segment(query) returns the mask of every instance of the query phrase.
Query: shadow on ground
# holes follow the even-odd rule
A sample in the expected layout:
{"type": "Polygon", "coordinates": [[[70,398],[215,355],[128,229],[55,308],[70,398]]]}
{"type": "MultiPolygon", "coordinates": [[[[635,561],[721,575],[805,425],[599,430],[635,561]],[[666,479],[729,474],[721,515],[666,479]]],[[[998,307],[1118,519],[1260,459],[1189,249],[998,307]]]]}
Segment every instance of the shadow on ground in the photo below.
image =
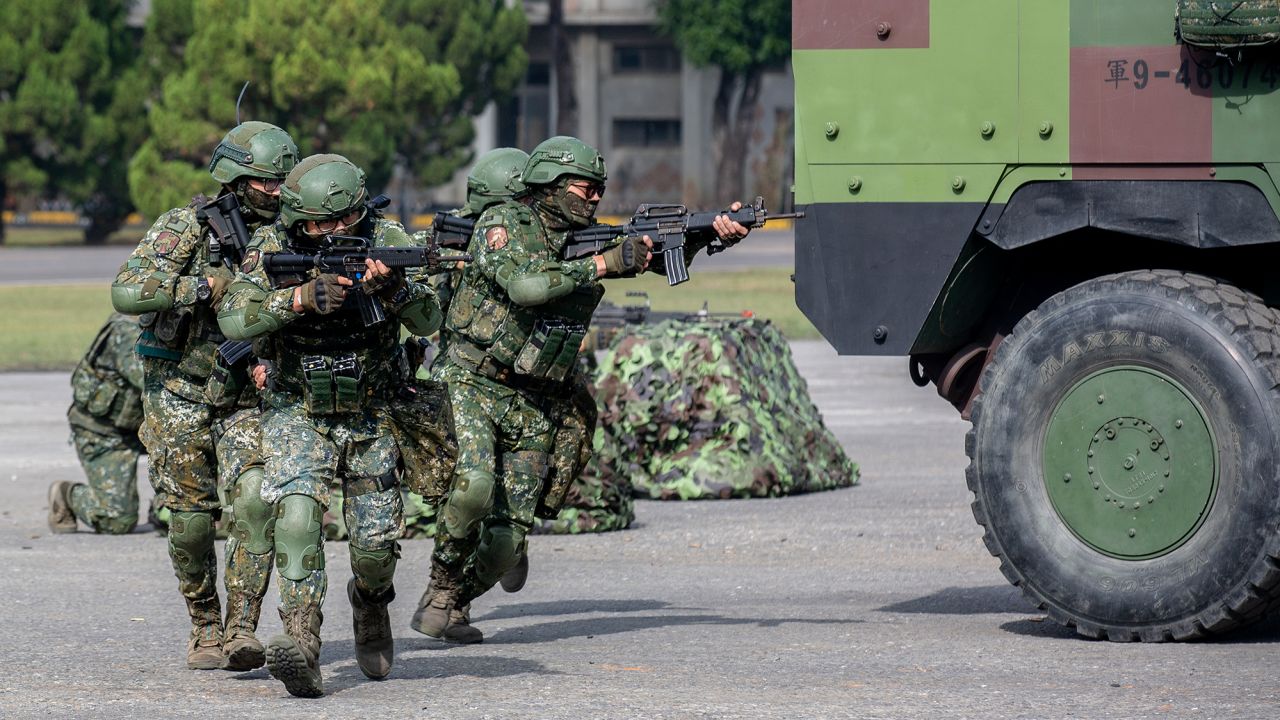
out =
{"type": "Polygon", "coordinates": [[[929,595],[878,608],[879,612],[922,614],[957,615],[1024,613],[1034,610],[1031,604],[1024,599],[1016,588],[1008,585],[983,587],[951,587],[943,589],[929,595]]]}

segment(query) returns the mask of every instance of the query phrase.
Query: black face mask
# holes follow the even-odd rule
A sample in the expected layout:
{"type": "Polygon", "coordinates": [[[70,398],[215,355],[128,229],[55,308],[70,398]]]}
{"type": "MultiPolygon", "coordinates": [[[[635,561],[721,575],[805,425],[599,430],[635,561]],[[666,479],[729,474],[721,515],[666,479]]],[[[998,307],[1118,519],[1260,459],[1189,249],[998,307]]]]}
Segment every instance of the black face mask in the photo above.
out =
{"type": "Polygon", "coordinates": [[[246,179],[238,182],[234,191],[242,207],[261,221],[269,221],[275,219],[280,209],[280,195],[273,195],[256,189],[250,186],[246,179]]]}
{"type": "Polygon", "coordinates": [[[585,228],[593,224],[597,204],[579,196],[568,189],[569,185],[573,180],[569,178],[562,178],[556,185],[544,188],[534,196],[540,209],[557,222],[551,228],[555,230],[564,230],[585,228]]]}

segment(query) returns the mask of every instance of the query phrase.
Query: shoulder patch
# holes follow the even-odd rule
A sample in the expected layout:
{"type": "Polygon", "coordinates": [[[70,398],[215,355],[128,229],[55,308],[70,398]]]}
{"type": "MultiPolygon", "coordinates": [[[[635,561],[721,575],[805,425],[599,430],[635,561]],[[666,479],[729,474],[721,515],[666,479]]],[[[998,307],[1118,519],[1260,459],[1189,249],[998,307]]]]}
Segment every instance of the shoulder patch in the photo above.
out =
{"type": "Polygon", "coordinates": [[[486,240],[486,244],[489,250],[499,250],[505,247],[508,243],[508,235],[504,226],[496,226],[488,229],[485,234],[486,240]]]}
{"type": "Polygon", "coordinates": [[[177,246],[181,240],[181,236],[166,229],[156,236],[155,245],[155,250],[158,255],[166,255],[172,252],[177,246]]]}
{"type": "Polygon", "coordinates": [[[247,274],[251,273],[257,268],[260,258],[261,252],[255,248],[247,251],[239,267],[240,271],[247,274]]]}

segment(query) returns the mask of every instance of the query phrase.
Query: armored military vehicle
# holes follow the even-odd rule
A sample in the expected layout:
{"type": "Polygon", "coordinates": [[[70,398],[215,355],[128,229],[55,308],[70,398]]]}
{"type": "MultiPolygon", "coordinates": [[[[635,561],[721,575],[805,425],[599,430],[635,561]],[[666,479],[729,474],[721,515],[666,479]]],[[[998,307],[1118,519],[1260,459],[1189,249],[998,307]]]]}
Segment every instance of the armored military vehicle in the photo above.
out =
{"type": "Polygon", "coordinates": [[[1280,603],[1280,217],[1280,3],[1274,1],[1104,0],[793,0],[793,63],[796,85],[796,204],[807,215],[796,224],[796,296],[799,307],[841,354],[909,356],[909,374],[920,386],[931,384],[973,424],[965,440],[973,511],[1005,576],[1051,617],[1087,636],[1118,640],[1181,640],[1224,632],[1262,618],[1280,603]]]}

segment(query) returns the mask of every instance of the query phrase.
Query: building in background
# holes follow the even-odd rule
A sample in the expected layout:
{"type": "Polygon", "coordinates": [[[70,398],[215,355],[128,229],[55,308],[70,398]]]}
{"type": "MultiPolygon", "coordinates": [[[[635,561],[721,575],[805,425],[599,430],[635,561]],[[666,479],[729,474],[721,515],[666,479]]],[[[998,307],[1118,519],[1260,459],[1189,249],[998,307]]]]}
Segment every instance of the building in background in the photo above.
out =
{"type": "MultiPolygon", "coordinates": [[[[561,0],[562,18],[554,23],[554,0],[523,0],[530,24],[528,51],[531,61],[524,81],[512,100],[499,107],[491,107],[477,119],[476,154],[495,147],[514,146],[527,151],[546,137],[559,133],[574,134],[600,149],[607,162],[610,180],[602,211],[613,213],[630,212],[640,202],[680,202],[699,207],[712,207],[729,199],[715,197],[715,170],[712,154],[712,109],[719,78],[717,68],[699,69],[684,61],[673,43],[657,33],[654,0],[561,0]],[[562,91],[552,52],[558,40],[567,50],[568,102],[562,91]]],[[[793,86],[789,65],[764,75],[757,104],[745,111],[757,113],[756,134],[746,151],[745,186],[749,195],[762,195],[771,209],[789,206],[793,170],[793,86]]],[[[451,207],[465,194],[465,169],[449,185],[431,190],[429,203],[451,207]]]]}

